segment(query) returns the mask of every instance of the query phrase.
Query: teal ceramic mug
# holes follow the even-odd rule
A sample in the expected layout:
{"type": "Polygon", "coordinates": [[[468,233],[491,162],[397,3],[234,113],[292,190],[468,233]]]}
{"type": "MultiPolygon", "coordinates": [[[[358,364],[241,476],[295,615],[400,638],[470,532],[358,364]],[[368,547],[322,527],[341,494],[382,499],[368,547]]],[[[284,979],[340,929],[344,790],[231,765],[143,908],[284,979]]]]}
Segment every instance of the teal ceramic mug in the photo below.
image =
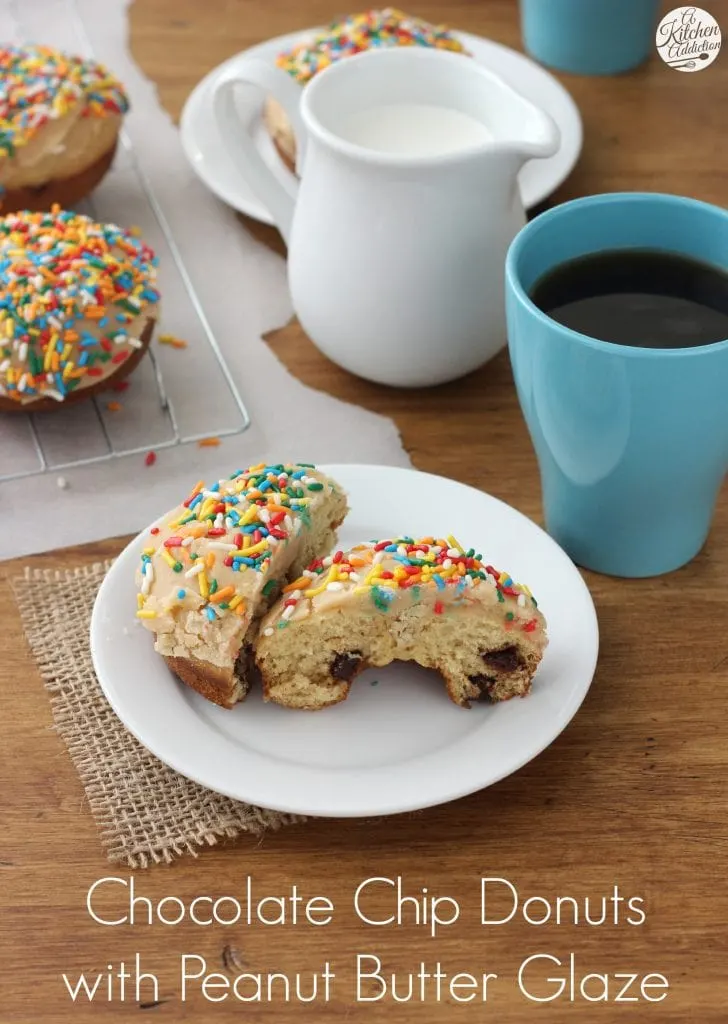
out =
{"type": "Polygon", "coordinates": [[[528,53],[541,63],[559,70],[583,75],[615,75],[634,69],[646,60],[655,47],[655,33],[661,0],[520,0],[521,24],[524,45],[528,53]]]}
{"type": "Polygon", "coordinates": [[[586,197],[559,206],[532,220],[513,241],[506,260],[506,296],[508,339],[518,396],[537,455],[541,477],[546,528],[577,564],[606,574],[625,577],[647,577],[672,571],[694,558],[706,540],[719,489],[728,469],[728,340],[698,347],[665,349],[630,347],[599,341],[566,328],[535,307],[528,294],[539,277],[561,263],[597,251],[632,248],[667,250],[728,270],[728,211],[691,199],[653,193],[618,193],[586,197]]]}

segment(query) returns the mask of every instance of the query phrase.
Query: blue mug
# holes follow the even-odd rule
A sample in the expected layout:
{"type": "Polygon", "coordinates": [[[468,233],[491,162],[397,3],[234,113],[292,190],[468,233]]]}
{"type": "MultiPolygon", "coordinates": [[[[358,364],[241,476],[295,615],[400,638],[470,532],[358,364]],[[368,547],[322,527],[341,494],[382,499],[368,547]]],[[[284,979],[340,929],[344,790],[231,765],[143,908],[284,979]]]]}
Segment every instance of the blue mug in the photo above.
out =
{"type": "Polygon", "coordinates": [[[642,64],[655,46],[655,34],[660,4],[659,0],[521,0],[521,27],[525,48],[536,60],[555,69],[585,75],[611,75],[626,72],[642,64]]]}
{"type": "Polygon", "coordinates": [[[579,566],[620,577],[647,577],[672,571],[692,560],[706,540],[719,489],[728,469],[728,340],[691,348],[666,349],[630,347],[599,341],[560,325],[534,305],[528,294],[541,275],[563,262],[598,251],[631,248],[668,250],[728,270],[728,211],[695,200],[656,193],[618,193],[585,197],[556,207],[535,218],[515,237],[506,259],[506,305],[509,348],[518,395],[539,463],[546,528],[579,566]]]}

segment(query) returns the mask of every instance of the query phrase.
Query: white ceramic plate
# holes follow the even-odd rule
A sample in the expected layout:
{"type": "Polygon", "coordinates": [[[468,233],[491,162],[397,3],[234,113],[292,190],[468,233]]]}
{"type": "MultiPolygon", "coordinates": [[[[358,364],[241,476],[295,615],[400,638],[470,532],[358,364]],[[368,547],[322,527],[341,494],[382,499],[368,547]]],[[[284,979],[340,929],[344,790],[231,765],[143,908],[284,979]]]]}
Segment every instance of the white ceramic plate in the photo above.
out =
{"type": "Polygon", "coordinates": [[[315,714],[265,704],[258,692],[231,711],[220,709],[180,684],[153,650],[153,636],[136,621],[135,571],[144,542],[140,535],[122,552],[100,588],[91,621],[91,647],[97,676],[110,703],[125,725],[152,753],[185,776],[236,799],[282,811],[323,816],[371,816],[407,811],[446,802],[487,786],[517,770],[549,745],[570,721],[587,693],[597,660],[598,630],[593,602],[581,576],[566,554],[535,524],[495,498],[451,480],[393,467],[344,465],[324,467],[349,493],[351,511],[340,532],[341,545],[400,534],[453,534],[463,543],[477,546],[497,566],[530,585],[548,621],[550,642],[529,698],[464,710],[450,703],[439,676],[405,663],[361,674],[345,702],[315,714]]]}
{"type": "MultiPolygon", "coordinates": [[[[527,162],[519,176],[524,206],[529,209],[546,199],[567,177],[577,160],[582,146],[582,125],[578,109],[568,92],[550,73],[522,54],[489,40],[466,33],[456,34],[474,58],[552,116],[561,131],[561,148],[552,158],[527,162]]],[[[181,141],[193,169],[212,192],[236,210],[262,222],[273,224],[272,217],[242,177],[220,136],[212,112],[212,92],[215,84],[228,65],[238,59],[239,55],[212,70],[196,87],[188,99],[181,117],[181,141]]],[[[281,181],[293,177],[279,157],[261,121],[262,98],[257,90],[240,87],[237,94],[237,104],[242,127],[252,133],[267,164],[281,181]]],[[[316,33],[317,28],[269,40],[245,51],[245,56],[262,58],[273,62],[280,52],[316,33]]]]}

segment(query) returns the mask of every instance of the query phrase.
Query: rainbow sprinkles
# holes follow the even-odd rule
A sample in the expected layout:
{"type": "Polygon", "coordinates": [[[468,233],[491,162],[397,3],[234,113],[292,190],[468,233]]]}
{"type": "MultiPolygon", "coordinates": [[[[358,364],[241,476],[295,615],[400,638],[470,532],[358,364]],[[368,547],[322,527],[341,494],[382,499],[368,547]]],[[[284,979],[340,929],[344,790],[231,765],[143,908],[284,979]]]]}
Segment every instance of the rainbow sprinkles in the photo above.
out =
{"type": "Polygon", "coordinates": [[[61,402],[75,389],[90,386],[115,372],[142,344],[138,336],[147,317],[153,316],[159,296],[155,286],[157,261],[150,247],[115,225],[94,223],[89,217],[54,208],[50,213],[19,213],[0,218],[0,395],[21,404],[39,398],[51,398],[61,402]]]}
{"type": "Polygon", "coordinates": [[[0,157],[13,157],[17,148],[27,145],[47,122],[65,117],[82,102],[81,117],[102,117],[125,114],[129,107],[128,99],[119,81],[102,66],[75,56],[68,56],[48,46],[0,47],[0,157]]]}
{"type": "Polygon", "coordinates": [[[305,565],[334,546],[335,531],[347,514],[347,497],[334,480],[310,463],[259,463],[209,485],[200,480],[185,499],[146,535],[137,570],[137,620],[155,636],[154,648],[175,675],[207,699],[229,709],[245,697],[249,687],[252,648],[260,619],[290,575],[298,576],[305,565]]]}
{"type": "Polygon", "coordinates": [[[334,21],[322,32],[312,38],[289,49],[277,58],[277,66],[292,75],[299,83],[304,84],[326,67],[341,59],[370,49],[399,46],[422,46],[466,54],[466,50],[456,37],[444,26],[437,26],[392,7],[351,15],[339,21],[334,21]]]}
{"type": "MultiPolygon", "coordinates": [[[[389,611],[396,597],[408,590],[412,603],[419,603],[424,597],[435,598],[432,610],[435,615],[444,615],[449,604],[466,598],[468,592],[482,586],[493,588],[503,609],[505,628],[519,628],[526,632],[535,631],[539,620],[515,616],[508,606],[514,601],[520,609],[538,606],[528,587],[517,583],[507,574],[482,561],[482,556],[473,549],[464,549],[452,535],[438,539],[431,535],[423,538],[403,537],[358,545],[347,552],[340,551],[311,563],[299,578],[283,589],[284,598],[277,627],[282,629],[291,618],[310,613],[315,607],[315,599],[324,594],[367,594],[376,608],[383,613],[389,611]]],[[[273,629],[269,624],[264,632],[272,636],[273,629]]]]}
{"type": "MultiPolygon", "coordinates": [[[[264,576],[277,546],[297,535],[309,521],[309,505],[315,495],[324,490],[324,484],[309,472],[316,468],[310,464],[261,464],[239,471],[207,488],[201,480],[165,526],[162,540],[160,527],[152,527],[150,533],[153,543],[144,549],[141,558],[137,618],[154,619],[160,614],[173,614],[184,607],[202,611],[211,623],[230,612],[242,617],[246,612],[247,575],[264,576]],[[163,563],[179,580],[161,609],[147,607],[147,599],[156,577],[155,561],[163,563]]],[[[269,597],[278,586],[277,580],[271,579],[262,588],[263,597],[269,597]]],[[[257,590],[258,579],[250,584],[257,590]]]]}

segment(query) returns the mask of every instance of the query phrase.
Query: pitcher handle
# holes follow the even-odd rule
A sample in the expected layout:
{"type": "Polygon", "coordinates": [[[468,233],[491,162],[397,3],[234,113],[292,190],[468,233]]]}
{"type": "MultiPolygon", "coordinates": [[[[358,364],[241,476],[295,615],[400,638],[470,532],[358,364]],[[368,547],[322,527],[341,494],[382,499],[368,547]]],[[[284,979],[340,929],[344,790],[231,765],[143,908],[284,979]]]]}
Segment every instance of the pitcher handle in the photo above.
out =
{"type": "Polygon", "coordinates": [[[293,128],[297,151],[297,165],[302,167],[305,136],[300,113],[301,86],[287,73],[259,58],[250,58],[234,64],[225,70],[216,84],[213,95],[213,113],[218,130],[240,173],[269,211],[285,242],[288,244],[299,183],[292,176],[279,180],[264,161],[251,134],[245,130],[236,111],[234,100],[234,88],[240,84],[256,86],[276,99],[284,110],[293,128]]]}

